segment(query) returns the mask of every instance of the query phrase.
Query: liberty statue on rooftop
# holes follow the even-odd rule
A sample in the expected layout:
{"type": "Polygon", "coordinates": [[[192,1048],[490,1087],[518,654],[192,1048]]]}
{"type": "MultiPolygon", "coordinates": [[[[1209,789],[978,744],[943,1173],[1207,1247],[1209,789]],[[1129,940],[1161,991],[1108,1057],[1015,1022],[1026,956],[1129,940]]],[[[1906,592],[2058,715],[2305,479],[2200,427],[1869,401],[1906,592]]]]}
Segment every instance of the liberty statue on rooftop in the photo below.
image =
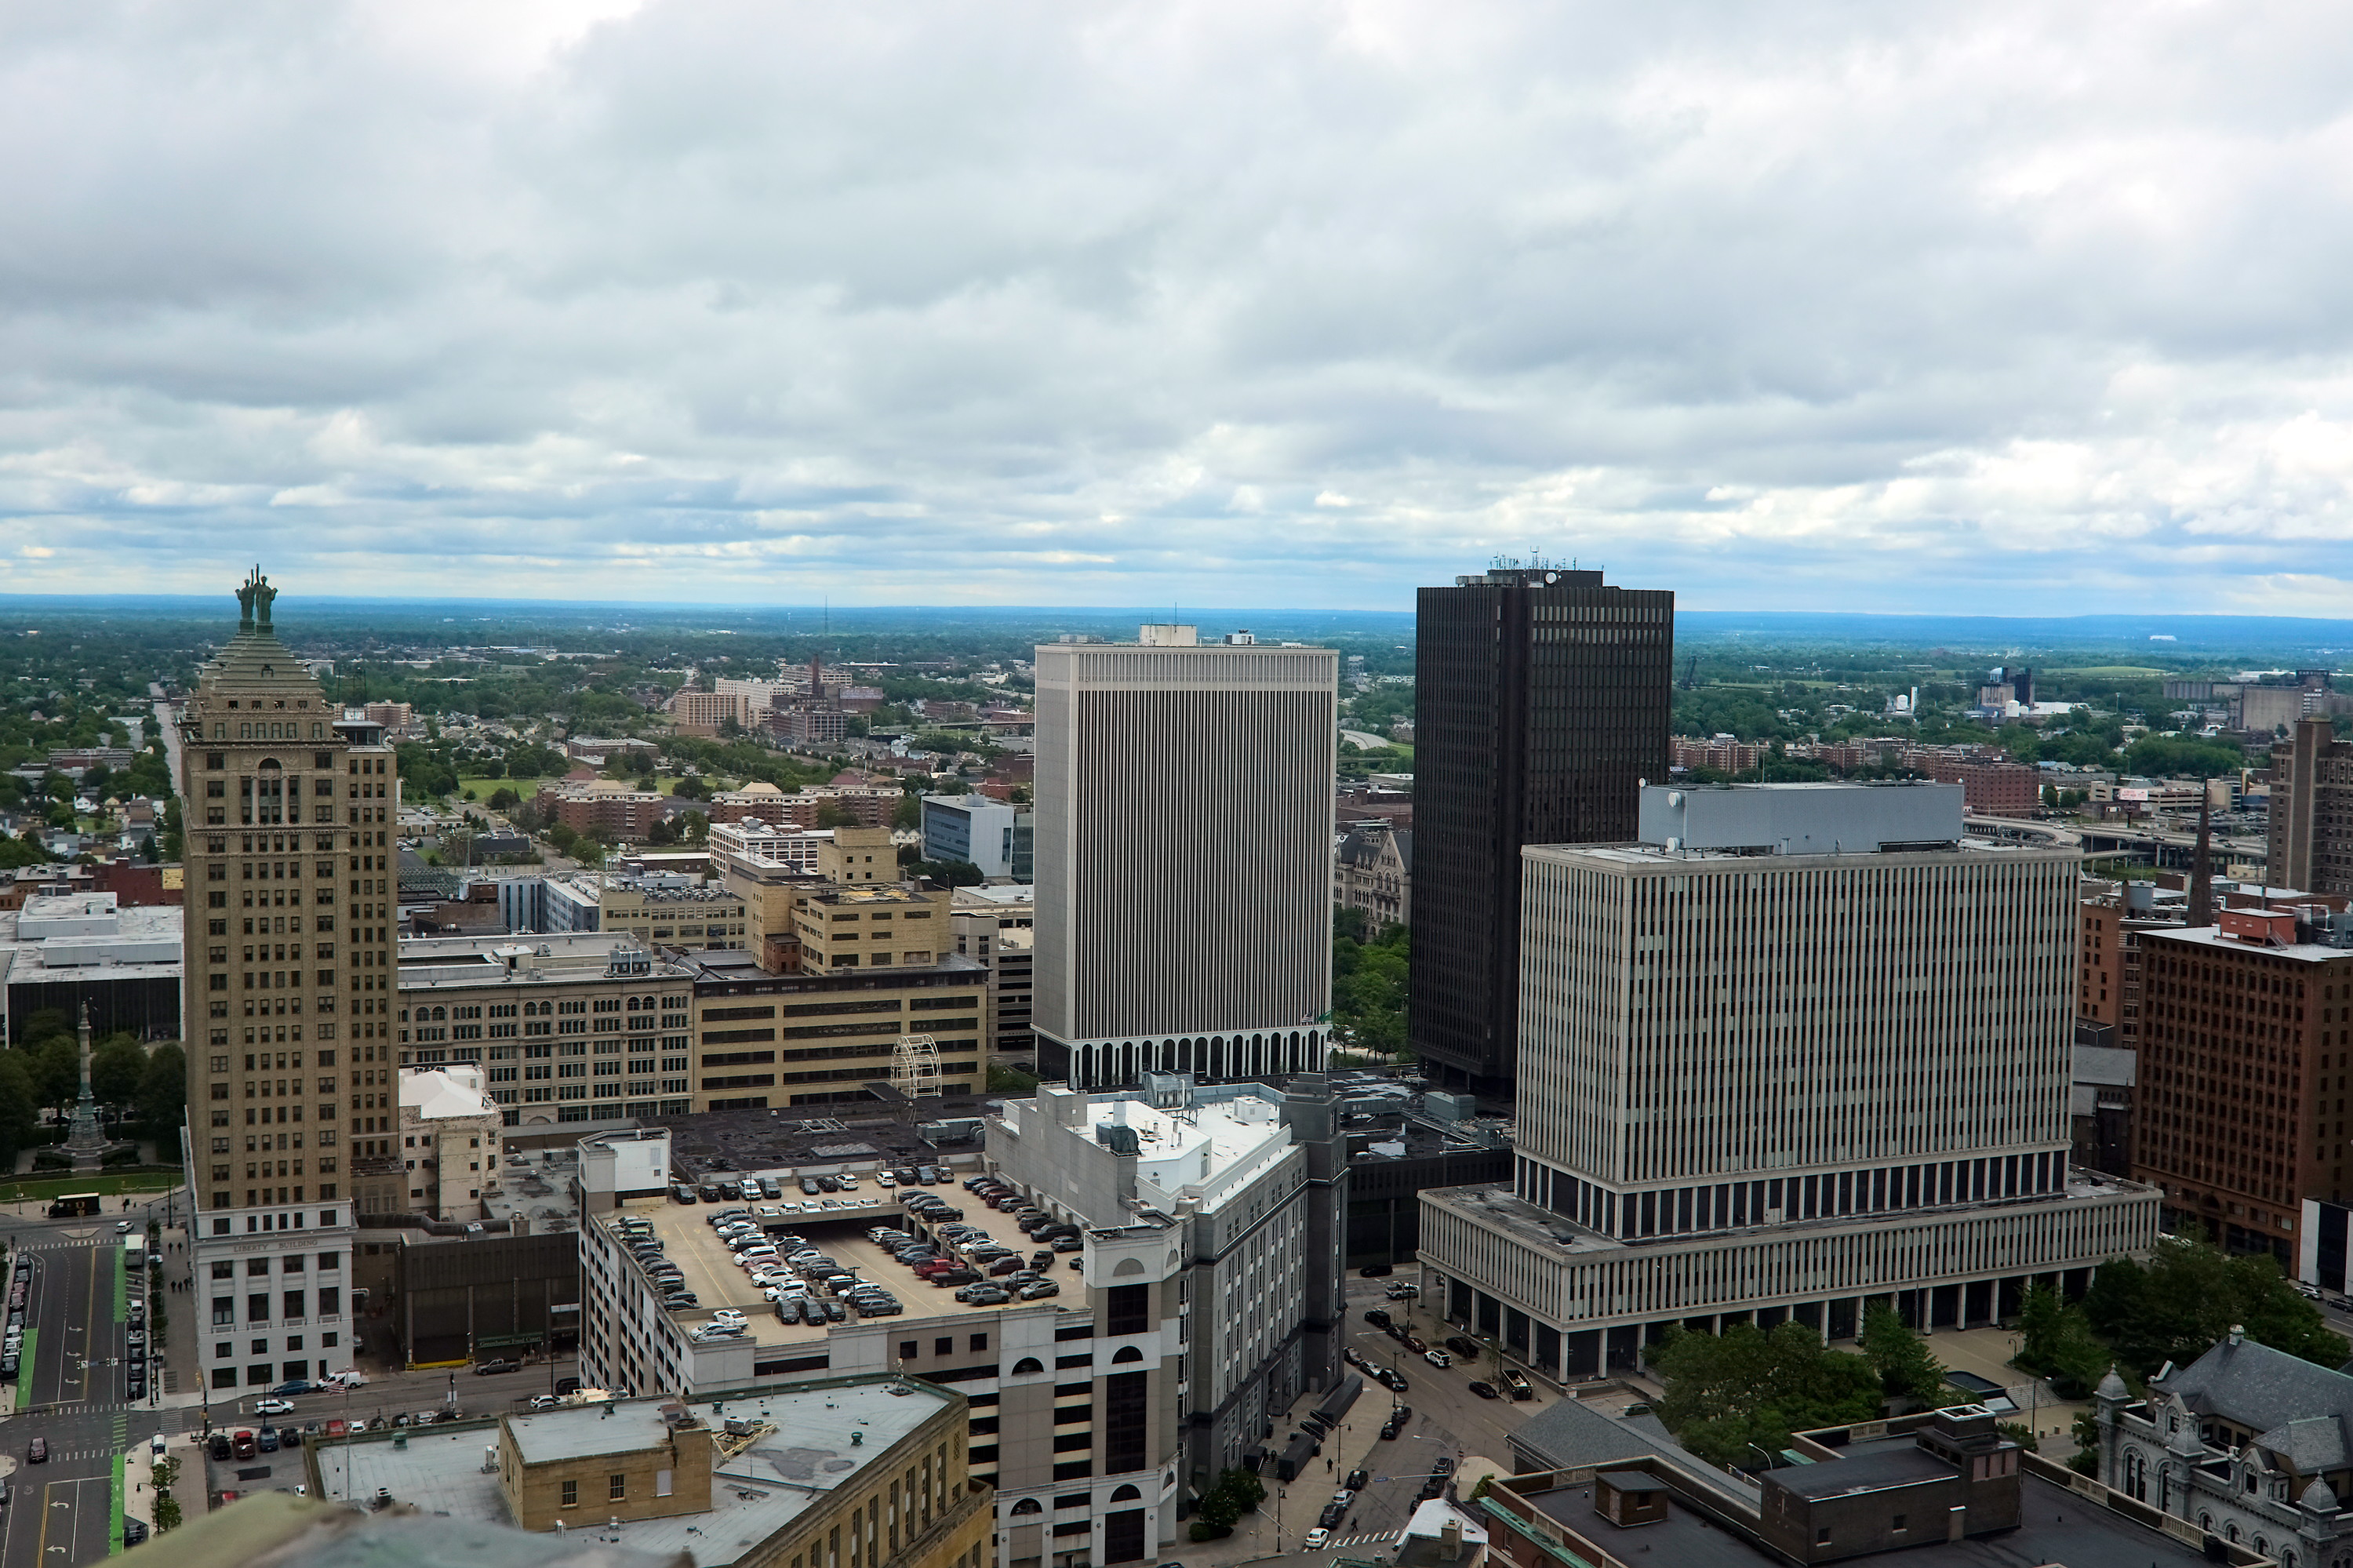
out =
{"type": "Polygon", "coordinates": [[[279,590],[269,585],[257,563],[246,583],[236,591],[240,606],[240,629],[257,627],[266,630],[271,626],[271,605],[279,590]]]}

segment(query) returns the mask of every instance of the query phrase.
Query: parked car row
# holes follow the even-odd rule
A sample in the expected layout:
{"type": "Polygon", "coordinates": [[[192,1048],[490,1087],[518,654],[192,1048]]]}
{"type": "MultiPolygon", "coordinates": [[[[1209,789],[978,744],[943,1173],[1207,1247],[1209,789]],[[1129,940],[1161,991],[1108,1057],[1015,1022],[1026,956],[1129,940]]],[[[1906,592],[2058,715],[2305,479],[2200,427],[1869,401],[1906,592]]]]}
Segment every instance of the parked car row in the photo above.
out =
{"type": "MultiPolygon", "coordinates": [[[[825,1202],[825,1195],[860,1192],[860,1176],[844,1171],[820,1174],[744,1175],[722,1178],[708,1177],[699,1181],[674,1181],[670,1191],[672,1200],[680,1204],[776,1202],[786,1197],[788,1188],[797,1188],[802,1198],[820,1200],[819,1203],[786,1205],[790,1213],[815,1212],[824,1209],[860,1207],[864,1202],[825,1202]]],[[[880,1171],[866,1178],[881,1189],[946,1183],[953,1178],[945,1167],[925,1164],[880,1171]]]]}
{"type": "MultiPolygon", "coordinates": [[[[781,1319],[816,1326],[848,1321],[848,1308],[855,1307],[861,1317],[898,1315],[904,1306],[886,1290],[861,1277],[797,1235],[771,1228],[757,1213],[736,1207],[707,1216],[717,1235],[781,1319]]],[[[735,1337],[745,1330],[741,1313],[725,1313],[696,1331],[712,1338],[735,1337]]]]}
{"type": "Polygon", "coordinates": [[[1053,1264],[1054,1253],[1042,1249],[1026,1258],[976,1226],[948,1220],[935,1227],[929,1240],[900,1228],[876,1227],[867,1233],[868,1238],[934,1287],[954,1288],[956,1299],[966,1304],[997,1305],[1014,1300],[1038,1300],[1060,1295],[1060,1283],[1044,1277],[1053,1264]]]}
{"type": "Polygon", "coordinates": [[[30,1260],[20,1254],[10,1278],[5,1340],[0,1338],[0,1381],[16,1382],[20,1375],[23,1338],[28,1306],[31,1269],[30,1260]]]}

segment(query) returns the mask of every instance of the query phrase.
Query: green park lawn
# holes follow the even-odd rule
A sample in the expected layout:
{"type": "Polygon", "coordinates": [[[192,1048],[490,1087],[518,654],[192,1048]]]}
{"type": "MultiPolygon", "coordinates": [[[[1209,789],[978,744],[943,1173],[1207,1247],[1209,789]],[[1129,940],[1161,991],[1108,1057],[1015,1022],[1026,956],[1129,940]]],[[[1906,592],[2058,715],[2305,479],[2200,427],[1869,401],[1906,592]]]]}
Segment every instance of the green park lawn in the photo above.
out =
{"type": "Polygon", "coordinates": [[[182,1184],[177,1172],[133,1171],[42,1177],[0,1181],[0,1202],[45,1202],[67,1193],[94,1192],[106,1195],[167,1192],[182,1184]]]}

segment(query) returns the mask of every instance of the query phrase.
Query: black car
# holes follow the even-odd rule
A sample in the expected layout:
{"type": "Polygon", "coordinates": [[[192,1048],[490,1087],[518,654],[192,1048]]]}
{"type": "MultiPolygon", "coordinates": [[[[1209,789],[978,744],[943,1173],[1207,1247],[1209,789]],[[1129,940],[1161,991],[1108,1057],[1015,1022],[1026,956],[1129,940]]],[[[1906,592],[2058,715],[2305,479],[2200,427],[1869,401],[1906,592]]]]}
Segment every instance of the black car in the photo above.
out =
{"type": "Polygon", "coordinates": [[[1344,1483],[1345,1489],[1353,1492],[1361,1492],[1368,1486],[1370,1478],[1367,1469],[1358,1468],[1350,1471],[1344,1483]]]}
{"type": "Polygon", "coordinates": [[[808,1196],[818,1196],[821,1190],[818,1181],[813,1176],[805,1175],[798,1178],[798,1186],[803,1194],[808,1196]]]}
{"type": "Polygon", "coordinates": [[[1409,1391],[1409,1381],[1401,1374],[1392,1369],[1383,1369],[1376,1373],[1378,1382],[1394,1393],[1400,1393],[1409,1391]]]}
{"type": "Polygon", "coordinates": [[[122,1539],[126,1547],[140,1544],[148,1539],[149,1527],[146,1522],[136,1518],[126,1516],[122,1521],[122,1539]]]}
{"type": "Polygon", "coordinates": [[[1450,1456],[1440,1455],[1432,1462],[1432,1471],[1440,1477],[1450,1477],[1455,1472],[1456,1461],[1450,1456]]]}
{"type": "Polygon", "coordinates": [[[680,1204],[693,1204],[698,1201],[694,1189],[684,1184],[674,1184],[670,1190],[670,1194],[673,1202],[680,1204]]]}
{"type": "Polygon", "coordinates": [[[478,1363],[474,1369],[475,1375],[492,1375],[512,1372],[522,1370],[520,1362],[509,1360],[494,1360],[478,1363]]]}
{"type": "Polygon", "coordinates": [[[1364,1314],[1364,1319],[1366,1323],[1378,1328],[1388,1329],[1392,1325],[1390,1316],[1383,1309],[1375,1308],[1366,1309],[1364,1314]]]}
{"type": "Polygon", "coordinates": [[[1335,1501],[1327,1505],[1319,1515],[1319,1527],[1328,1530],[1335,1529],[1345,1520],[1348,1505],[1335,1501]]]}
{"type": "Polygon", "coordinates": [[[1393,1266],[1387,1264],[1376,1264],[1363,1266],[1359,1271],[1360,1277],[1370,1278],[1387,1277],[1394,1274],[1393,1266]]]}
{"type": "Polygon", "coordinates": [[[706,1204],[724,1203],[733,1194],[715,1183],[704,1182],[696,1188],[697,1196],[706,1204]]]}
{"type": "Polygon", "coordinates": [[[209,1457],[217,1461],[228,1461],[232,1457],[231,1440],[227,1431],[215,1431],[210,1436],[208,1441],[209,1457]]]}
{"type": "Polygon", "coordinates": [[[1472,1382],[1468,1385],[1471,1392],[1482,1399],[1493,1400],[1500,1398],[1498,1391],[1485,1382],[1472,1382]]]}

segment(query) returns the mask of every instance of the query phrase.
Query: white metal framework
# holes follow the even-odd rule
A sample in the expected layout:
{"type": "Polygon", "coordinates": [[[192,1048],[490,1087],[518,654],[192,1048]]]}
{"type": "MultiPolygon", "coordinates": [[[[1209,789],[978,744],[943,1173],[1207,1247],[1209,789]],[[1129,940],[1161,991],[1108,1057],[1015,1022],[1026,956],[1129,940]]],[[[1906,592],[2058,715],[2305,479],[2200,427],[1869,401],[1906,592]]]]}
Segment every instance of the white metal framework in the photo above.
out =
{"type": "Polygon", "coordinates": [[[942,1093],[937,1049],[934,1037],[928,1033],[902,1035],[898,1041],[894,1052],[891,1083],[892,1088],[911,1100],[924,1096],[936,1096],[942,1093]]]}

